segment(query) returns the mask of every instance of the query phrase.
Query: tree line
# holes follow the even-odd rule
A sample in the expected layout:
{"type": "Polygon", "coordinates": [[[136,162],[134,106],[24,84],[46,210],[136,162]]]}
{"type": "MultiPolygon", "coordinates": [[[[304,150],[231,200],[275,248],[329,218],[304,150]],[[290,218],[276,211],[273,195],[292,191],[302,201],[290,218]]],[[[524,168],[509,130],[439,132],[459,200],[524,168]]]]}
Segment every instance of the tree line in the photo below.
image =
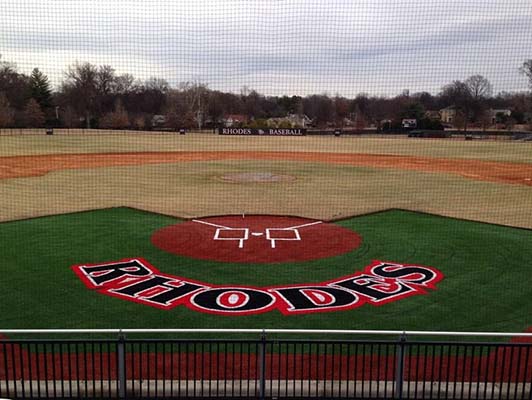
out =
{"type": "Polygon", "coordinates": [[[316,94],[305,96],[266,96],[246,87],[235,93],[210,89],[207,84],[199,82],[185,82],[173,87],[164,79],[155,77],[143,81],[128,73],[119,74],[109,65],[96,65],[86,62],[73,64],[67,68],[59,85],[53,89],[47,76],[36,67],[30,75],[20,72],[15,63],[0,61],[0,127],[39,127],[50,126],[72,128],[135,129],[153,129],[155,124],[168,129],[213,127],[221,124],[227,115],[242,115],[247,121],[238,123],[260,125],[267,119],[284,117],[291,114],[308,116],[316,127],[340,127],[351,123],[356,129],[372,125],[378,128],[399,126],[401,119],[417,119],[419,128],[441,128],[441,123],[427,112],[452,107],[455,111],[455,124],[465,127],[471,124],[482,125],[486,123],[488,109],[510,109],[512,114],[503,116],[512,123],[527,123],[532,109],[532,59],[524,61],[519,71],[528,78],[531,93],[502,92],[495,95],[488,79],[480,75],[474,75],[462,81],[456,80],[444,86],[438,94],[423,92],[411,93],[407,90],[393,97],[373,96],[361,92],[354,99],[338,95],[316,94]]]}

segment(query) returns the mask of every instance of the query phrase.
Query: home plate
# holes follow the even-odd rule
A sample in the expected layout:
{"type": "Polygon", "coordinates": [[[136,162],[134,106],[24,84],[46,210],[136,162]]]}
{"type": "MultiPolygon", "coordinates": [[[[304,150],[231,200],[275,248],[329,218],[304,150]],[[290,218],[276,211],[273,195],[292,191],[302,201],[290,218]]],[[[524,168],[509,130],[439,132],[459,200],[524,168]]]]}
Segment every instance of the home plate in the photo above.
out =
{"type": "Polygon", "coordinates": [[[264,234],[260,232],[252,232],[251,234],[254,236],[261,236],[264,234]]]}

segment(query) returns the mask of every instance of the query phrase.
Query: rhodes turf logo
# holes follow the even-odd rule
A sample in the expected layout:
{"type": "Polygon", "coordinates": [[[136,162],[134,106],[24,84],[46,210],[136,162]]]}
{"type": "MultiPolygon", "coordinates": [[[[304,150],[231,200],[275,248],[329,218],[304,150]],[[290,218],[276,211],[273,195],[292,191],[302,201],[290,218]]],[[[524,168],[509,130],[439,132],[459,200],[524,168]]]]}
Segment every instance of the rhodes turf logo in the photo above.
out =
{"type": "Polygon", "coordinates": [[[368,304],[377,306],[408,297],[427,293],[429,289],[435,290],[437,283],[443,279],[442,272],[430,267],[375,261],[365,267],[363,271],[322,283],[304,284],[271,287],[229,286],[212,285],[162,273],[142,258],[134,258],[111,263],[92,265],[78,265],[71,267],[88,288],[93,289],[103,294],[167,310],[179,306],[184,306],[200,312],[230,316],[257,314],[277,310],[286,315],[336,311],[353,309],[368,304]]]}

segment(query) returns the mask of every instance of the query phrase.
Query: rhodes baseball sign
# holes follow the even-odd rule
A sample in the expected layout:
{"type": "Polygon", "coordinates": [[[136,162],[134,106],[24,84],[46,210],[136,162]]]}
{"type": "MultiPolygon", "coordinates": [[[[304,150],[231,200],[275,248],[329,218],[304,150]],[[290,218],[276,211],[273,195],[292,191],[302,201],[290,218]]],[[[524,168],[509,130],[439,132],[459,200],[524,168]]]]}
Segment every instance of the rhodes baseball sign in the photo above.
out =
{"type": "Polygon", "coordinates": [[[280,136],[302,136],[306,135],[306,129],[290,128],[219,128],[217,132],[221,135],[247,135],[280,136]]]}
{"type": "MultiPolygon", "coordinates": [[[[259,287],[241,284],[219,285],[164,273],[143,258],[127,258],[116,262],[76,265],[71,267],[86,287],[102,294],[166,310],[181,306],[200,312],[230,316],[256,314],[277,311],[287,316],[291,315],[348,310],[367,305],[377,306],[418,295],[424,295],[436,289],[436,284],[443,279],[442,272],[432,267],[375,260],[358,271],[323,282],[303,283],[259,287]]],[[[271,263],[298,262],[325,259],[354,251],[360,246],[363,240],[359,234],[342,226],[322,221],[293,217],[248,216],[244,218],[233,216],[223,216],[191,220],[163,228],[153,233],[152,244],[163,251],[194,259],[238,263],[271,263]]],[[[353,270],[351,266],[345,265],[344,271],[353,270]]]]}

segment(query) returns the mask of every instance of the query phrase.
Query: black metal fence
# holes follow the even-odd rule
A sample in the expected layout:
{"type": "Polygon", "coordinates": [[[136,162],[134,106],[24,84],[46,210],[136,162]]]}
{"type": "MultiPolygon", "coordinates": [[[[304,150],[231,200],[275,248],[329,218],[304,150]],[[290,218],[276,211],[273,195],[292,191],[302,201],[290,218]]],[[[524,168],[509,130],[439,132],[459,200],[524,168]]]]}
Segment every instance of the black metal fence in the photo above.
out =
{"type": "Polygon", "coordinates": [[[37,398],[210,398],[333,398],[410,399],[531,399],[532,371],[532,343],[514,343],[410,341],[403,337],[397,340],[308,340],[259,338],[251,340],[187,339],[128,339],[122,337],[108,340],[96,339],[88,340],[0,339],[0,398],[20,399],[37,398]]]}

